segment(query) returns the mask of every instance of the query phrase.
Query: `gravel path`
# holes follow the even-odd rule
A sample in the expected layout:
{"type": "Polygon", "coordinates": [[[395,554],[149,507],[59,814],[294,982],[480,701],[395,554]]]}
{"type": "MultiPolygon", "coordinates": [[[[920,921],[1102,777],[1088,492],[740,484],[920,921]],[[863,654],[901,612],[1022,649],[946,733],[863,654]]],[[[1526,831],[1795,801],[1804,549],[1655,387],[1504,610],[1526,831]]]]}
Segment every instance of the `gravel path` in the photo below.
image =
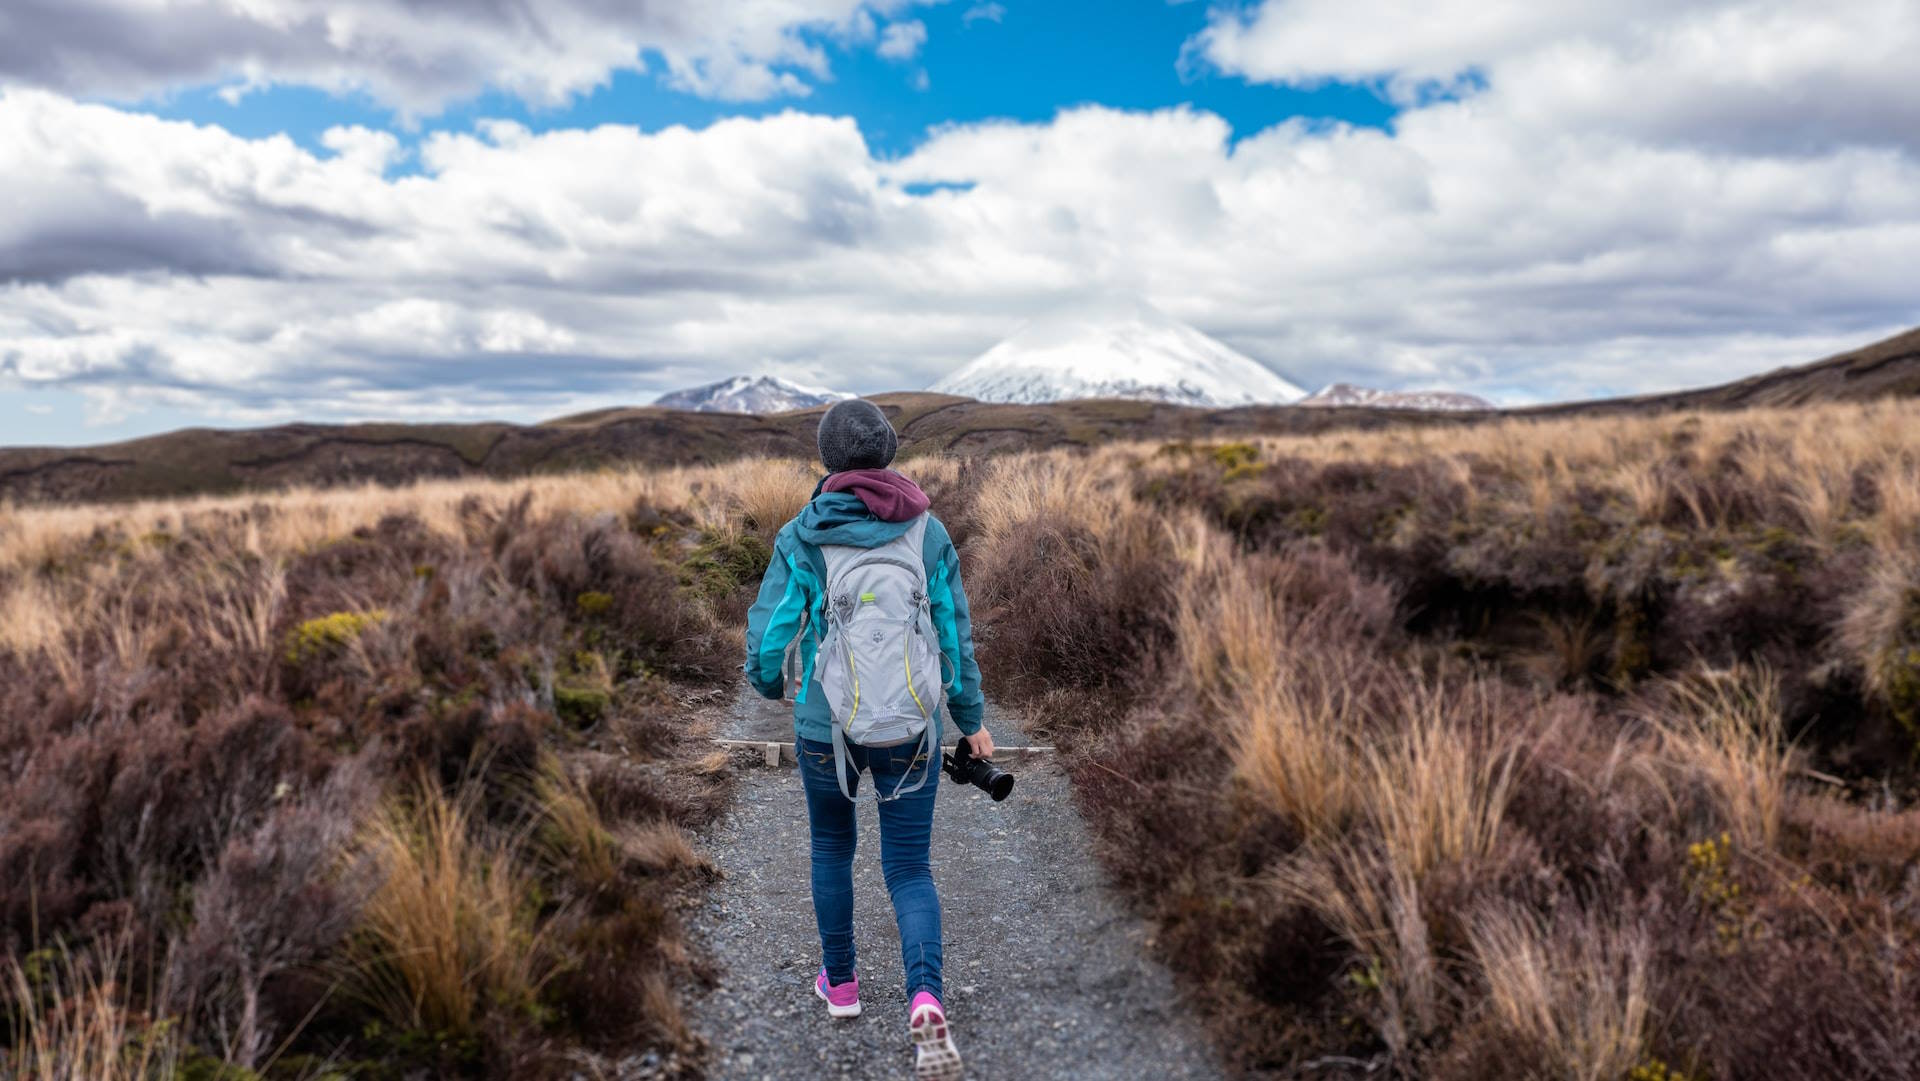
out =
{"type": "MultiPolygon", "coordinates": [[[[1181,1014],[1168,974],[1142,953],[1145,929],[1106,892],[1065,779],[1043,757],[1009,765],[1019,780],[1013,797],[997,806],[982,792],[941,781],[934,827],[934,870],[942,901],[949,1014],[972,1080],[1182,1081],[1223,1077],[1198,1029],[1181,1014]]],[[[800,780],[794,767],[745,766],[732,810],[702,839],[725,876],[693,919],[694,938],[724,969],[720,989],[692,1004],[693,1026],[713,1043],[716,1081],[907,1078],[911,1075],[897,931],[878,864],[878,825],[871,803],[861,804],[861,842],[855,865],[856,931],[865,1013],[853,1021],[831,1021],[810,989],[820,958],[809,893],[808,831],[800,780]]],[[[743,692],[721,734],[731,739],[791,740],[789,708],[743,692]]],[[[990,712],[987,725],[1002,745],[1027,742],[1013,717],[990,712]]]]}

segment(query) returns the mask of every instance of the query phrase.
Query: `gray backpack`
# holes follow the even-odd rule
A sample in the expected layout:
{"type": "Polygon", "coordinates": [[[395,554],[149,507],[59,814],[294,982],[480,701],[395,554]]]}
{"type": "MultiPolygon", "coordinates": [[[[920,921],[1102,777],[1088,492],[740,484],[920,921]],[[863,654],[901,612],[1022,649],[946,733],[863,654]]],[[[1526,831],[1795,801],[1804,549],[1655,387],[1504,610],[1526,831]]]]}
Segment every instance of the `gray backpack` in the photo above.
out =
{"type": "Polygon", "coordinates": [[[814,666],[831,712],[836,768],[842,793],[851,801],[847,746],[888,747],[918,740],[924,757],[921,777],[909,786],[905,775],[890,795],[881,796],[875,783],[875,799],[891,800],[920,790],[934,773],[940,749],[939,712],[946,697],[943,658],[933,626],[923,552],[928,517],[922,513],[899,538],[873,549],[834,545],[820,546],[826,563],[825,632],[814,666]]]}

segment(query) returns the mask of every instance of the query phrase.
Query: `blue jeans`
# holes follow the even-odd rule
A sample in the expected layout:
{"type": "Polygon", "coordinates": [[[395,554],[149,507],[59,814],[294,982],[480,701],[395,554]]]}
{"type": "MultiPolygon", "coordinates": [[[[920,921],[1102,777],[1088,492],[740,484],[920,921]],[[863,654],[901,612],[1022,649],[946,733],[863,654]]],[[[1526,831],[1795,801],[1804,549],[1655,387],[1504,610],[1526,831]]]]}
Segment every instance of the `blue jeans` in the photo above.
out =
{"type": "MultiPolygon", "coordinates": [[[[908,997],[924,989],[944,1001],[942,986],[942,935],[939,903],[930,865],[931,826],[940,775],[938,763],[921,760],[919,742],[888,748],[849,747],[849,786],[857,794],[861,771],[869,772],[881,793],[892,793],[903,779],[910,786],[926,771],[926,784],[917,791],[879,804],[882,870],[897,918],[908,997]]],[[[796,744],[811,828],[811,889],[828,980],[838,985],[852,978],[855,971],[852,864],[857,844],[856,806],[840,792],[831,744],[802,739],[796,744]]]]}

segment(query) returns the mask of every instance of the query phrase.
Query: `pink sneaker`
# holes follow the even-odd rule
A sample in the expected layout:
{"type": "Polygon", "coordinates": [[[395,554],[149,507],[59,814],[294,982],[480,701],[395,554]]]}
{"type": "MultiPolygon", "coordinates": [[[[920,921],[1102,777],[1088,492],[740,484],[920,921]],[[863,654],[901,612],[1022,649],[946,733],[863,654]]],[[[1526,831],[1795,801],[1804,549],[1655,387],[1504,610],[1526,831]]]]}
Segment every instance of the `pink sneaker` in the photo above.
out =
{"type": "Polygon", "coordinates": [[[915,1081],[960,1081],[962,1074],[961,1056],[952,1040],[941,1002],[929,992],[921,991],[913,998],[910,1010],[910,1031],[915,1050],[915,1081]]]}
{"type": "Polygon", "coordinates": [[[816,979],[814,987],[817,995],[826,1002],[829,1015],[834,1018],[851,1018],[859,1016],[862,1008],[859,1000],[857,975],[844,984],[834,985],[829,983],[826,971],[823,967],[816,979]]]}

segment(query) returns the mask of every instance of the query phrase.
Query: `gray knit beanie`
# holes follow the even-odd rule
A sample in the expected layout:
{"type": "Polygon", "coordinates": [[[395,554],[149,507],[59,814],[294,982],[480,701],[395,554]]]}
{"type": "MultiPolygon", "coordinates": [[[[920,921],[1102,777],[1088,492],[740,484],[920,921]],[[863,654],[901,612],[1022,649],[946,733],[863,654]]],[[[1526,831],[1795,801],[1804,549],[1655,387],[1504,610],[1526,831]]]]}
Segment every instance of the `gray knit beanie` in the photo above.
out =
{"type": "Polygon", "coordinates": [[[823,417],[818,428],[817,445],[822,463],[830,473],[859,469],[884,469],[891,463],[897,451],[897,436],[883,412],[874,404],[863,399],[851,399],[834,404],[823,417]]]}

